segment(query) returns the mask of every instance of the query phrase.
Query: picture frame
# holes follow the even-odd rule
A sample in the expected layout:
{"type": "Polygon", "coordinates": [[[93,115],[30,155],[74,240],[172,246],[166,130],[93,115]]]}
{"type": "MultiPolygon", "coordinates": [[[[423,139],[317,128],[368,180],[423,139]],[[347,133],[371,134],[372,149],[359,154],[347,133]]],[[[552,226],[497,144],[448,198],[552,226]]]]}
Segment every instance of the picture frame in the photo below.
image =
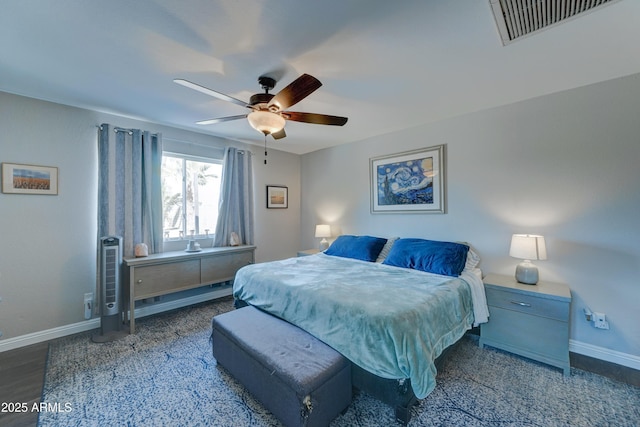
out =
{"type": "Polygon", "coordinates": [[[388,155],[370,158],[370,179],[371,213],[431,213],[442,214],[446,213],[446,205],[445,144],[431,147],[388,155]]]}
{"type": "Polygon", "coordinates": [[[266,207],[269,209],[284,209],[288,208],[288,187],[285,186],[267,185],[266,190],[267,194],[266,195],[266,207]]]}
{"type": "Polygon", "coordinates": [[[2,192],[8,194],[56,195],[58,194],[58,168],[49,166],[41,166],[10,163],[2,163],[2,192]]]}

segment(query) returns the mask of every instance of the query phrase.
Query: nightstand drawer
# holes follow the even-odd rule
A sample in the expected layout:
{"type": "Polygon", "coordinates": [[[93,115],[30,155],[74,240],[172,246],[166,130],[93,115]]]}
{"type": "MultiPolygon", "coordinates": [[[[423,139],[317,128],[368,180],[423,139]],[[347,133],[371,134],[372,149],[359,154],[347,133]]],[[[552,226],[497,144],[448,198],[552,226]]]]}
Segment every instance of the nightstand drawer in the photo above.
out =
{"type": "Polygon", "coordinates": [[[486,293],[487,303],[491,314],[491,307],[498,307],[537,316],[546,317],[567,322],[569,318],[569,304],[566,302],[516,293],[507,291],[502,291],[486,287],[486,293]]]}
{"type": "Polygon", "coordinates": [[[490,314],[489,322],[481,325],[481,336],[483,343],[489,345],[549,363],[559,365],[555,362],[569,363],[568,337],[568,324],[549,318],[537,316],[527,316],[512,310],[506,310],[501,308],[493,307],[490,314]]]}

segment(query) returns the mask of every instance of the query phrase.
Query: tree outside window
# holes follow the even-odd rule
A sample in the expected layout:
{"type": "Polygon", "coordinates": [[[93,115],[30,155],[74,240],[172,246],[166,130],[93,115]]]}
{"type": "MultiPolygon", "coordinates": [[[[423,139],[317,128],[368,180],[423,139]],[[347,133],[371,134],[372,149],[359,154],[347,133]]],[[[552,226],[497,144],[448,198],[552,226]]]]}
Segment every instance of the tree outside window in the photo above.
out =
{"type": "Polygon", "coordinates": [[[163,158],[162,169],[163,225],[164,239],[186,239],[199,236],[213,235],[216,226],[218,215],[218,205],[220,194],[220,181],[222,174],[222,164],[216,160],[164,153],[163,158]]]}

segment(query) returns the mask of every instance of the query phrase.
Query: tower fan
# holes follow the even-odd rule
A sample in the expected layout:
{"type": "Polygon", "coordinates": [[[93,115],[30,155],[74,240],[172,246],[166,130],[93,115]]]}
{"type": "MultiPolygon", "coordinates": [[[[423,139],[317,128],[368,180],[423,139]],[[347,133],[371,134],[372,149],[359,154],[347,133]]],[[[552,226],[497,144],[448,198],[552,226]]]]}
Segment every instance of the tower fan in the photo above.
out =
{"type": "Polygon", "coordinates": [[[107,236],[100,239],[99,270],[101,297],[100,307],[101,321],[100,334],[97,334],[92,337],[93,342],[106,342],[113,341],[127,334],[122,331],[121,300],[121,275],[122,253],[122,238],[115,236],[107,236]]]}

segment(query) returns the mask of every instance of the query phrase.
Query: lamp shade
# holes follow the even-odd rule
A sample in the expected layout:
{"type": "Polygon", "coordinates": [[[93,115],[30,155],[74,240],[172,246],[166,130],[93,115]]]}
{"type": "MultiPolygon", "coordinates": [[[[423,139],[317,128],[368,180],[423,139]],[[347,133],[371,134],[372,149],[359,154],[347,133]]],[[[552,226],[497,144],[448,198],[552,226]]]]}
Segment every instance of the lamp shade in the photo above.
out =
{"type": "Polygon", "coordinates": [[[320,225],[316,225],[315,233],[315,237],[322,238],[331,237],[331,232],[330,225],[322,224],[320,225]]]}
{"type": "Polygon", "coordinates": [[[545,241],[544,237],[540,235],[520,234],[514,234],[512,237],[509,255],[512,257],[527,260],[546,260],[547,257],[545,241]]]}
{"type": "Polygon", "coordinates": [[[254,111],[248,114],[247,118],[251,126],[255,129],[265,134],[272,134],[281,131],[285,126],[285,119],[278,114],[267,111],[254,111]]]}

